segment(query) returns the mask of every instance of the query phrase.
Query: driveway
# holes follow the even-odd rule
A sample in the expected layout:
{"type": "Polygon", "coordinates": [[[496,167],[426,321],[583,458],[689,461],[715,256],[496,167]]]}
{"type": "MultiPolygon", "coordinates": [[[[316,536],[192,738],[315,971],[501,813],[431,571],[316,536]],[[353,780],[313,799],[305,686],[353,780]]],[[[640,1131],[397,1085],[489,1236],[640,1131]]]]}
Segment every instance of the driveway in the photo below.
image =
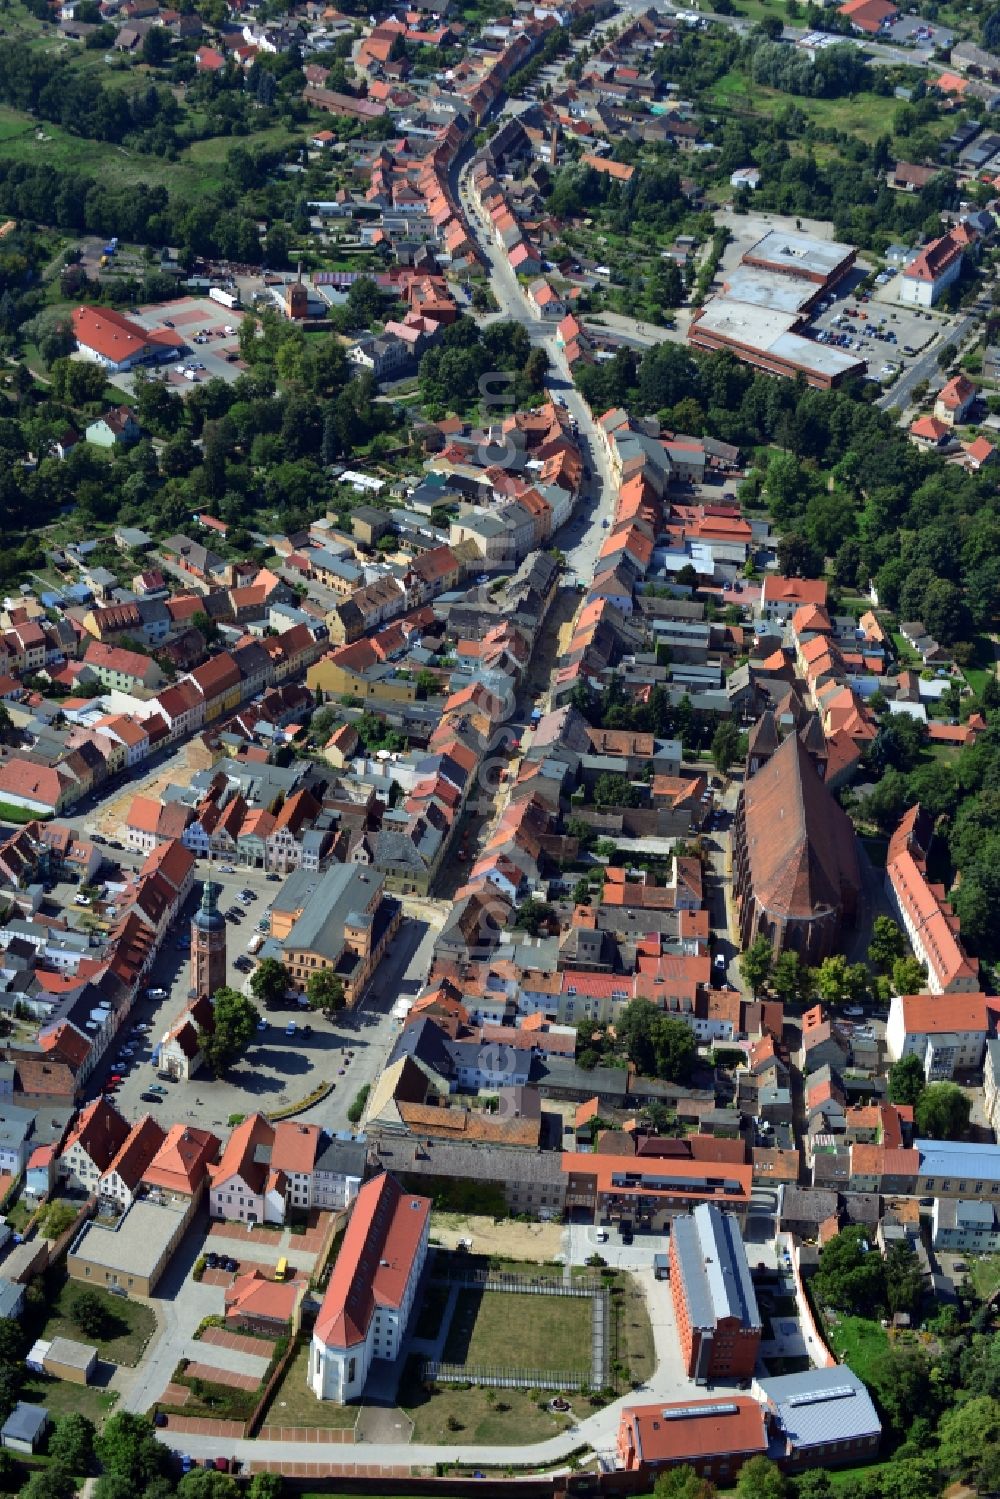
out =
{"type": "Polygon", "coordinates": [[[145,1412],[162,1396],[180,1359],[192,1357],[191,1346],[214,1355],[218,1350],[194,1342],[193,1335],[202,1320],[209,1315],[222,1315],[224,1311],[224,1293],[222,1289],[193,1281],[190,1273],[202,1247],[207,1220],[199,1217],[182,1242],[172,1262],[158,1285],[156,1295],[146,1303],[155,1312],[159,1331],[148,1348],[141,1364],[135,1369],[118,1368],[110,1386],[119,1391],[121,1408],[133,1412],[145,1412]]]}

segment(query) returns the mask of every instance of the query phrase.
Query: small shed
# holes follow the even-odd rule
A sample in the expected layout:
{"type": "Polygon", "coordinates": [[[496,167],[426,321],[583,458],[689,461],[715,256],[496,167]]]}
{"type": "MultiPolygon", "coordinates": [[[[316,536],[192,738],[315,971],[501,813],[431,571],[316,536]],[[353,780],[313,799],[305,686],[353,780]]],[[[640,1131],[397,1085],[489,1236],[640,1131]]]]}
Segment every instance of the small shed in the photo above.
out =
{"type": "Polygon", "coordinates": [[[63,1337],[56,1337],[51,1342],[43,1360],[44,1371],[50,1376],[82,1385],[88,1384],[92,1378],[98,1362],[98,1351],[96,1347],[63,1337]]]}
{"type": "Polygon", "coordinates": [[[0,1446],[7,1449],[29,1454],[36,1452],[40,1447],[50,1423],[47,1408],[19,1401],[0,1431],[0,1446]]]}
{"type": "Polygon", "coordinates": [[[667,1254],[655,1254],[653,1262],[654,1276],[655,1280],[668,1280],[670,1276],[669,1265],[669,1260],[667,1254]]]}

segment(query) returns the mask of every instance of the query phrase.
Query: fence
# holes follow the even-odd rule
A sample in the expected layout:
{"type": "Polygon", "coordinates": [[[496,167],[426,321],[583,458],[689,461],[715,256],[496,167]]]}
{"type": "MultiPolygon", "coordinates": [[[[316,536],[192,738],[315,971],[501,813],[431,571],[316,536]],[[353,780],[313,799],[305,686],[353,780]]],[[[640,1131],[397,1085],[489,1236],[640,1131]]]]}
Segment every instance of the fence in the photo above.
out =
{"type": "Polygon", "coordinates": [[[578,1278],[567,1284],[559,1279],[544,1280],[534,1279],[512,1272],[498,1272],[487,1269],[480,1270],[464,1268],[456,1272],[452,1269],[444,1274],[435,1273],[432,1279],[462,1288],[489,1291],[550,1296],[590,1297],[606,1289],[604,1282],[598,1278],[578,1278]]]}
{"type": "Polygon", "coordinates": [[[424,1359],[422,1367],[423,1380],[430,1383],[457,1384],[473,1384],[492,1388],[535,1389],[557,1391],[578,1391],[591,1389],[591,1377],[578,1371],[564,1372],[549,1370],[525,1370],[502,1367],[459,1365],[424,1359]]]}

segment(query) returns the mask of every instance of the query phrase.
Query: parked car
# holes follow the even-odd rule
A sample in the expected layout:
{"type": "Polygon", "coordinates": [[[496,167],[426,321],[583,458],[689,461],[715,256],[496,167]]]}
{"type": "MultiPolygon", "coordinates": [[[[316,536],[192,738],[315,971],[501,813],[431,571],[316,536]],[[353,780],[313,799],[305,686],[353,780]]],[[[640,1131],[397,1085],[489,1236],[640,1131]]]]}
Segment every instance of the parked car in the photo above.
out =
{"type": "Polygon", "coordinates": [[[296,1033],[296,1024],[293,1019],[286,1024],[285,1031],[286,1036],[294,1036],[296,1033]]]}
{"type": "Polygon", "coordinates": [[[219,1257],[217,1253],[213,1252],[209,1252],[206,1256],[206,1268],[217,1268],[219,1263],[219,1257]]]}
{"type": "Polygon", "coordinates": [[[222,873],[232,874],[236,872],[235,866],[229,864],[225,864],[220,867],[222,873]]]}
{"type": "Polygon", "coordinates": [[[155,1093],[151,1091],[144,1091],[140,1093],[140,1101],[148,1103],[158,1103],[162,1101],[162,1097],[159,1093],[155,1093]]]}

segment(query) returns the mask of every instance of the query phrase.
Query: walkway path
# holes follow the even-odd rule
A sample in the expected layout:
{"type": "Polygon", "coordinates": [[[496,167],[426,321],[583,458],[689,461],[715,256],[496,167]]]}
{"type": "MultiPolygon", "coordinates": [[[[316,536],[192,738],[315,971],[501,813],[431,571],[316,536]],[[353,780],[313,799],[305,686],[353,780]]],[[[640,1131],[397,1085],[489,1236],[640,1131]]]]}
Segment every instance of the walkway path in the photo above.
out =
{"type": "MultiPolygon", "coordinates": [[[[683,1368],[669,1289],[655,1279],[651,1268],[634,1272],[645,1291],[652,1326],[657,1365],[647,1384],[622,1396],[556,1436],[531,1446],[503,1445],[498,1446],[405,1444],[394,1442],[361,1442],[352,1453],[329,1459],[340,1468],[386,1466],[401,1468],[459,1461],[486,1466],[503,1466],[516,1454],[518,1463],[539,1466],[558,1462],[585,1447],[607,1456],[614,1452],[621,1409],[634,1403],[669,1402],[695,1397],[698,1390],[683,1368]]],[[[236,1440],[230,1451],[245,1462],[268,1463],[276,1467],[299,1462],[317,1462],[315,1446],[307,1443],[236,1440]]],[[[196,1456],[214,1455],[213,1440],[192,1435],[172,1438],[169,1431],[157,1433],[163,1442],[196,1456]]]]}

